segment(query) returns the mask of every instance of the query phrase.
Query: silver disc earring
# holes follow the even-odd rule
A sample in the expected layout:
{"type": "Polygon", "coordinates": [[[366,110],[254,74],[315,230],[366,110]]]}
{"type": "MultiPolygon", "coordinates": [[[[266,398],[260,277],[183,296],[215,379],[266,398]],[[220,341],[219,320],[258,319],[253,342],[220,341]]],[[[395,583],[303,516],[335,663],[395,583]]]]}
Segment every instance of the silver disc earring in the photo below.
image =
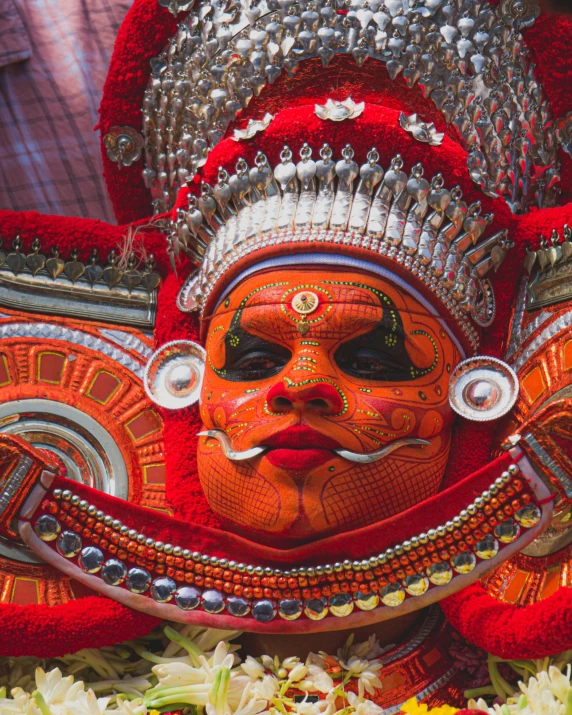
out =
{"type": "Polygon", "coordinates": [[[143,379],[145,390],[150,399],[158,405],[168,409],[174,410],[190,406],[199,400],[206,360],[206,352],[201,346],[191,341],[177,340],[165,344],[152,355],[145,369],[143,379]]]}
{"type": "Polygon", "coordinates": [[[469,420],[478,421],[488,421],[495,420],[503,416],[512,408],[516,401],[519,389],[519,380],[513,369],[506,363],[496,358],[485,356],[478,356],[461,361],[452,372],[450,380],[448,393],[450,405],[455,412],[469,420]]]}

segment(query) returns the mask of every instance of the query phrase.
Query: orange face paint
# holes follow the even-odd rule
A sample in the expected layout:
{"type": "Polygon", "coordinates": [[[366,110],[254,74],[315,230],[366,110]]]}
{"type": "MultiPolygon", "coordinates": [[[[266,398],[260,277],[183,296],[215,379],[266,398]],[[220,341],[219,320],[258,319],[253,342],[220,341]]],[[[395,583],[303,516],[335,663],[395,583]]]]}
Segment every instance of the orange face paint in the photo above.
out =
{"type": "Polygon", "coordinates": [[[235,288],[215,312],[209,326],[206,349],[208,360],[201,398],[201,416],[206,428],[225,431],[238,452],[263,444],[271,448],[264,455],[242,462],[228,461],[215,439],[201,437],[198,455],[199,476],[210,506],[230,528],[283,546],[295,540],[311,540],[383,520],[438,492],[449,452],[453,415],[447,399],[449,374],[461,358],[453,342],[434,316],[410,295],[383,278],[356,271],[276,270],[251,276],[235,288]],[[428,446],[406,446],[368,465],[349,461],[332,451],[340,448],[356,453],[372,453],[397,439],[420,438],[430,441],[428,446]]]}

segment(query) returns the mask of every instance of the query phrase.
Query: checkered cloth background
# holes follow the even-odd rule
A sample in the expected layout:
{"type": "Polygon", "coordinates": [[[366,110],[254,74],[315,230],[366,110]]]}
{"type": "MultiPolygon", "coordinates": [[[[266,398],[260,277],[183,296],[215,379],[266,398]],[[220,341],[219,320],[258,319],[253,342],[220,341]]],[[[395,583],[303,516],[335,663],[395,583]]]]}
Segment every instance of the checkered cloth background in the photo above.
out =
{"type": "Polygon", "coordinates": [[[116,35],[132,0],[0,0],[0,209],[35,210],[45,213],[96,218],[115,223],[102,174],[98,133],[93,130],[98,121],[98,106],[116,35]]]}

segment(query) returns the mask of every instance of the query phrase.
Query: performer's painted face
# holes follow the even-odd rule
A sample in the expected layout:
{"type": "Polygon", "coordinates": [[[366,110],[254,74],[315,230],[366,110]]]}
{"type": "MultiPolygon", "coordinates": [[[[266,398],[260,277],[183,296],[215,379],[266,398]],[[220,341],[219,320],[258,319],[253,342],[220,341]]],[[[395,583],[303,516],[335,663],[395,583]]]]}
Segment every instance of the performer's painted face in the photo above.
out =
{"type": "Polygon", "coordinates": [[[201,417],[206,427],[226,432],[234,450],[243,451],[262,444],[271,448],[262,455],[246,461],[229,461],[216,439],[201,437],[198,455],[199,476],[209,504],[231,530],[264,536],[265,541],[285,545],[293,539],[309,540],[374,523],[402,511],[437,492],[443,476],[450,445],[453,416],[447,397],[449,374],[461,358],[451,338],[429,311],[402,289],[381,278],[365,273],[318,268],[310,270],[274,270],[247,278],[219,305],[210,322],[206,346],[208,360],[201,398],[201,417]],[[375,452],[396,440],[425,439],[429,445],[405,445],[375,462],[363,464],[337,454],[334,450],[342,449],[361,454],[375,452]]]}

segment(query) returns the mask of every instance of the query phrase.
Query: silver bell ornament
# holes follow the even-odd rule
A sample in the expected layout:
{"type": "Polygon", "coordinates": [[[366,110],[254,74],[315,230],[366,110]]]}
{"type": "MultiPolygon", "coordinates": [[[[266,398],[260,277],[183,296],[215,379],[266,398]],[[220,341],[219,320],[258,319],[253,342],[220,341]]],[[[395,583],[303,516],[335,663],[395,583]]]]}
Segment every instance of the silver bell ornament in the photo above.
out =
{"type": "Polygon", "coordinates": [[[517,399],[519,388],[519,380],[513,369],[506,363],[496,358],[485,356],[477,356],[465,360],[459,363],[453,371],[450,379],[448,396],[450,404],[453,410],[463,417],[473,421],[490,421],[498,419],[510,411],[517,399]]]}
{"type": "Polygon", "coordinates": [[[177,340],[165,344],[152,355],[145,369],[144,376],[144,384],[145,390],[150,399],[158,405],[165,408],[175,410],[190,406],[199,400],[206,360],[206,352],[201,346],[191,341],[177,340]]]}

